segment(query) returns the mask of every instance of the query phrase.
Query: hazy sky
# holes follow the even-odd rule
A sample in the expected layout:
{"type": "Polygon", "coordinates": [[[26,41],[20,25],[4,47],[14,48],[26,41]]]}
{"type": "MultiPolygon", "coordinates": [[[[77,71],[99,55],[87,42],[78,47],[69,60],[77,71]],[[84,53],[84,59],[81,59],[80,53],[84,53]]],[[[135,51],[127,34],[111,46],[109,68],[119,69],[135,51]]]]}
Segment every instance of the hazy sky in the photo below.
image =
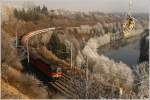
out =
{"type": "MultiPolygon", "coordinates": [[[[128,10],[128,6],[129,0],[1,0],[3,1],[2,3],[8,4],[8,3],[13,5],[22,6],[22,5],[24,6],[36,4],[34,5],[43,5],[43,4],[47,6],[49,8],[56,9],[61,8],[69,10],[73,10],[77,11],[75,10],[86,11],[94,11],[111,12],[126,12],[128,10]]],[[[149,12],[149,7],[148,7],[150,3],[150,0],[132,0],[133,2],[133,12],[149,12]]]]}

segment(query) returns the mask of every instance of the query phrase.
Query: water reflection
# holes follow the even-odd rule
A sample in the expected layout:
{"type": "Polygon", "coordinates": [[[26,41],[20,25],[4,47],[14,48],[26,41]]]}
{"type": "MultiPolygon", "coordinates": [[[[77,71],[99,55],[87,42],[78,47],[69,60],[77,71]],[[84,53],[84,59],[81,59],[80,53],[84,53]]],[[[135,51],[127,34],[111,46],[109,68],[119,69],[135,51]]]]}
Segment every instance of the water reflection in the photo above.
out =
{"type": "Polygon", "coordinates": [[[130,66],[133,66],[137,64],[138,62],[140,50],[139,48],[140,48],[139,40],[140,42],[140,37],[136,37],[126,40],[117,41],[113,43],[111,43],[108,45],[102,47],[98,49],[98,53],[101,54],[102,54],[110,58],[110,59],[114,59],[116,62],[120,62],[121,61],[125,63],[130,66]]]}

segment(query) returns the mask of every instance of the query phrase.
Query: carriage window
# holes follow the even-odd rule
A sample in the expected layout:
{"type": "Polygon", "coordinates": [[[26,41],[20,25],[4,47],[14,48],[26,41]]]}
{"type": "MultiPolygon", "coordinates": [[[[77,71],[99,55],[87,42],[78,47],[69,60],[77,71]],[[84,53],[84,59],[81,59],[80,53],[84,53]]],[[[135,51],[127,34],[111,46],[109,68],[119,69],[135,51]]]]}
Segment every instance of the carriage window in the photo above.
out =
{"type": "Polygon", "coordinates": [[[57,68],[57,72],[62,72],[62,68],[57,68]]]}
{"type": "Polygon", "coordinates": [[[56,71],[56,68],[52,66],[50,66],[49,71],[54,72],[56,71]]]}

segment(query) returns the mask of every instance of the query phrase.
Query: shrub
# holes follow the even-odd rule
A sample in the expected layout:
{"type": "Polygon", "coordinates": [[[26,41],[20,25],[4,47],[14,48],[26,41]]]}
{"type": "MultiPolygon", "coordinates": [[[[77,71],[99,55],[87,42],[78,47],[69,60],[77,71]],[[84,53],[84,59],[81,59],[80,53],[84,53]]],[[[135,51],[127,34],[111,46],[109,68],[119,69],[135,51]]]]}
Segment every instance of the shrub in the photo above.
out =
{"type": "Polygon", "coordinates": [[[143,98],[141,99],[145,98],[148,98],[149,96],[149,63],[148,62],[144,62],[134,67],[134,71],[136,76],[135,79],[134,85],[136,88],[136,90],[134,90],[137,94],[138,98],[143,98]]]}

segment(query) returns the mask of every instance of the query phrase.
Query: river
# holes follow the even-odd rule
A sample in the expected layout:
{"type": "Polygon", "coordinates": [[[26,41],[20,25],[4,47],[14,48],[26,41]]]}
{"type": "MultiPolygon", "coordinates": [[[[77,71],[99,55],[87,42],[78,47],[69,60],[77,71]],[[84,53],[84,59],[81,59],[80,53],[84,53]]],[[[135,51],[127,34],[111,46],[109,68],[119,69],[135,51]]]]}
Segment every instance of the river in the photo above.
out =
{"type": "Polygon", "coordinates": [[[137,65],[139,57],[140,51],[140,37],[138,37],[140,36],[129,39],[121,41],[118,41],[112,44],[106,45],[102,47],[101,46],[98,50],[98,53],[101,55],[102,54],[106,56],[111,59],[112,59],[117,62],[121,62],[120,61],[126,64],[131,67],[132,66],[133,66],[137,65]]]}

